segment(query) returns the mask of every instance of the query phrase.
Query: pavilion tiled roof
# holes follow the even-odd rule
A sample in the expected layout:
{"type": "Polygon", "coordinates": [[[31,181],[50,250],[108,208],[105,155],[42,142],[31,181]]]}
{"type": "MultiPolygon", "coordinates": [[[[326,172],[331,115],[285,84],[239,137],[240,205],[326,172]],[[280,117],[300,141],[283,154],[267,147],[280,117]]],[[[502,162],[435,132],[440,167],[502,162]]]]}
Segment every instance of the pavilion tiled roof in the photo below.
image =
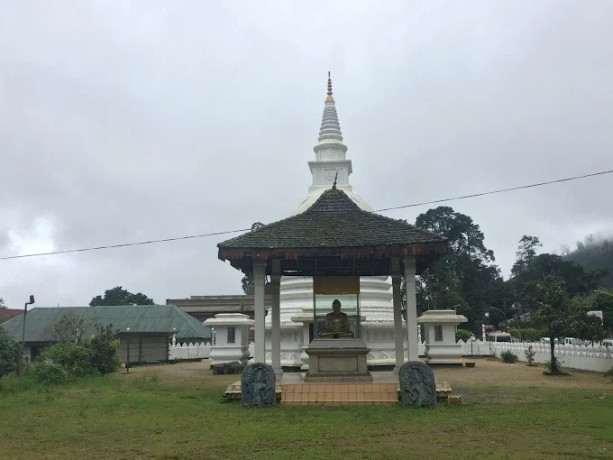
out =
{"type": "Polygon", "coordinates": [[[404,222],[360,209],[343,191],[334,187],[325,191],[312,206],[302,213],[270,224],[218,244],[220,260],[228,260],[237,268],[249,273],[254,256],[264,260],[279,258],[284,259],[284,270],[297,270],[304,274],[312,270],[298,260],[312,259],[337,258],[345,261],[344,273],[356,273],[386,274],[389,263],[383,261],[392,257],[417,256],[418,270],[423,269],[447,251],[447,239],[404,222]],[[348,269],[349,260],[361,261],[362,267],[348,269]],[[292,267],[289,260],[298,261],[292,267]],[[366,259],[372,262],[364,265],[366,259]]]}
{"type": "Polygon", "coordinates": [[[245,248],[260,249],[337,248],[402,245],[407,246],[430,244],[446,246],[446,239],[438,235],[408,224],[404,221],[390,218],[360,209],[342,190],[331,188],[322,194],[320,198],[305,212],[273,223],[218,244],[219,249],[245,248]]]}

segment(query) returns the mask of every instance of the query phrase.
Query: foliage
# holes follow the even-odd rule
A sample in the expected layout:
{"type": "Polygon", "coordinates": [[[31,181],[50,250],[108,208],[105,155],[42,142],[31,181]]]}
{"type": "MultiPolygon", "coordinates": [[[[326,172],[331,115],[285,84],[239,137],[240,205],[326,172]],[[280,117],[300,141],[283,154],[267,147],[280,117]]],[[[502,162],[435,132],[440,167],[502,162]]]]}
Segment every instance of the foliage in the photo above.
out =
{"type": "Polygon", "coordinates": [[[40,354],[39,361],[43,362],[50,362],[59,365],[71,375],[76,377],[80,377],[96,373],[96,369],[92,364],[92,352],[89,344],[76,344],[73,342],[59,342],[43,350],[40,354]]]}
{"type": "Polygon", "coordinates": [[[527,361],[529,366],[533,365],[536,353],[532,345],[530,344],[524,352],[527,361]]]}
{"type": "Polygon", "coordinates": [[[577,300],[577,303],[584,306],[589,310],[600,310],[603,314],[603,326],[608,336],[613,335],[613,290],[606,291],[604,290],[596,290],[590,295],[577,300]]]}
{"type": "Polygon", "coordinates": [[[550,341],[550,353],[549,370],[553,373],[559,372],[559,364],[555,357],[555,338],[565,336],[579,336],[584,339],[597,340],[602,337],[602,328],[598,319],[587,315],[586,307],[579,307],[570,302],[569,295],[564,280],[549,275],[544,281],[531,283],[526,286],[523,294],[527,304],[531,306],[534,319],[541,322],[546,328],[546,333],[550,341]]]}
{"type": "Polygon", "coordinates": [[[558,255],[545,253],[534,257],[530,264],[524,271],[518,272],[509,281],[510,286],[519,294],[529,283],[541,282],[548,277],[554,277],[564,282],[567,294],[571,297],[587,294],[593,291],[598,285],[598,280],[603,274],[599,272],[586,272],[583,267],[573,262],[569,261],[558,255]]]}
{"type": "Polygon", "coordinates": [[[67,311],[60,316],[54,325],[53,336],[57,341],[70,341],[77,344],[81,342],[82,336],[86,321],[86,318],[71,311],[67,311]]]}
{"type": "Polygon", "coordinates": [[[107,306],[130,305],[154,305],[154,301],[141,293],[133,294],[119,286],[109,290],[106,290],[103,297],[99,295],[92,299],[89,305],[92,306],[107,306]]]}
{"type": "Polygon", "coordinates": [[[531,327],[525,328],[510,327],[509,332],[512,336],[517,337],[521,337],[522,341],[533,342],[539,341],[537,340],[545,334],[543,330],[531,327]]]}
{"type": "Polygon", "coordinates": [[[245,294],[252,294],[253,292],[254,281],[253,278],[253,273],[251,272],[252,273],[245,274],[241,280],[241,285],[242,289],[245,294]]]}
{"type": "Polygon", "coordinates": [[[5,303],[4,305],[4,300],[1,296],[0,298],[0,309],[2,309],[6,308],[5,303]]]}
{"type": "Polygon", "coordinates": [[[19,343],[15,340],[0,326],[0,377],[16,370],[17,360],[20,355],[20,348],[19,343]]]}
{"type": "Polygon", "coordinates": [[[605,272],[599,283],[599,287],[607,289],[613,289],[613,239],[599,239],[593,236],[588,236],[583,243],[578,241],[577,247],[574,251],[570,252],[564,256],[565,260],[571,261],[579,264],[587,270],[604,270],[605,272]]]}
{"type": "Polygon", "coordinates": [[[89,344],[91,351],[91,365],[102,374],[113,372],[119,367],[119,353],[118,355],[119,340],[115,338],[115,333],[110,325],[105,326],[97,325],[96,327],[97,333],[91,340],[89,344]]]}
{"type": "Polygon", "coordinates": [[[456,341],[461,340],[465,341],[464,342],[468,341],[469,338],[473,336],[473,334],[471,331],[459,328],[456,331],[456,341]]]}
{"type": "Polygon", "coordinates": [[[513,353],[509,350],[505,350],[501,352],[501,359],[506,363],[514,363],[518,361],[518,359],[517,355],[513,353]]]}
{"type": "Polygon", "coordinates": [[[69,372],[61,365],[50,361],[41,361],[30,367],[28,373],[39,383],[46,385],[57,385],[66,383],[72,380],[69,372]]]}
{"type": "Polygon", "coordinates": [[[449,249],[447,254],[437,262],[435,266],[424,271],[417,283],[418,308],[421,313],[427,309],[438,309],[455,308],[458,314],[467,315],[469,327],[475,334],[479,333],[484,313],[490,305],[501,304],[501,298],[505,297],[504,286],[498,267],[494,263],[494,254],[484,246],[484,236],[479,227],[469,216],[455,212],[451,207],[439,207],[418,215],[415,226],[440,234],[448,239],[449,249]]]}
{"type": "Polygon", "coordinates": [[[543,246],[539,238],[534,236],[524,235],[520,240],[517,252],[516,253],[516,261],[513,266],[511,272],[513,276],[515,276],[530,269],[533,261],[536,255],[536,248],[543,246]]]}

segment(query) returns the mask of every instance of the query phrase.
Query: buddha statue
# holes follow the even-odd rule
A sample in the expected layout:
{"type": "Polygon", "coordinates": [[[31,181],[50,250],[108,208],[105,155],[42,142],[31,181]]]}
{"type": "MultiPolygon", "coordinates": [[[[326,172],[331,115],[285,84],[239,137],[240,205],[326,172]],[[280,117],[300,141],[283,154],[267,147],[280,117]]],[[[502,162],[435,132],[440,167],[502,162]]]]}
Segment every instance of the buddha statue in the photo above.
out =
{"type": "Polygon", "coordinates": [[[319,335],[321,338],[351,338],[355,336],[349,328],[348,316],[344,313],[340,311],[341,307],[341,302],[337,299],[335,299],[332,304],[333,311],[326,315],[324,325],[319,335]]]}

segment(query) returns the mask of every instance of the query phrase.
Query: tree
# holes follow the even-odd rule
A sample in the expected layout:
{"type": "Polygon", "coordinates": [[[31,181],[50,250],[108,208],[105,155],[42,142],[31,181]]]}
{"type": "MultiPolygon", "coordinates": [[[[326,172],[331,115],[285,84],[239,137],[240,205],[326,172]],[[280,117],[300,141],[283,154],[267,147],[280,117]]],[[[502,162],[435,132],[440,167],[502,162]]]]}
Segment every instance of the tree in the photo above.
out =
{"type": "Polygon", "coordinates": [[[440,234],[448,239],[449,249],[447,254],[437,262],[435,266],[424,271],[417,282],[418,307],[420,312],[430,308],[441,309],[454,307],[459,314],[467,315],[469,321],[469,326],[474,333],[479,333],[484,313],[488,310],[488,306],[499,304],[505,296],[505,287],[498,268],[494,263],[494,253],[484,246],[484,236],[479,227],[469,216],[456,212],[450,207],[443,206],[431,209],[417,217],[415,226],[440,234]]]}
{"type": "Polygon", "coordinates": [[[0,309],[4,309],[7,308],[4,303],[4,300],[1,296],[0,299],[0,309]]]}
{"type": "Polygon", "coordinates": [[[583,243],[577,241],[577,248],[573,251],[563,256],[567,260],[575,262],[581,265],[587,270],[592,270],[599,269],[604,271],[604,276],[600,279],[599,284],[601,288],[609,289],[613,289],[613,239],[600,239],[593,236],[588,236],[583,243]]]}
{"type": "Polygon", "coordinates": [[[20,350],[19,343],[10,336],[7,331],[0,326],[0,377],[16,370],[17,366],[17,361],[20,355],[20,350]]]}
{"type": "Polygon", "coordinates": [[[588,272],[580,265],[565,259],[561,256],[553,254],[544,253],[538,255],[533,258],[529,265],[523,266],[523,269],[517,272],[514,277],[509,280],[509,284],[517,292],[521,292],[527,284],[544,280],[548,277],[554,277],[558,278],[564,282],[566,291],[570,297],[587,294],[593,291],[598,285],[603,274],[600,270],[588,272]]]}
{"type": "Polygon", "coordinates": [[[543,246],[539,238],[534,236],[523,235],[519,243],[518,249],[516,253],[516,261],[513,266],[511,271],[512,275],[516,275],[524,271],[528,270],[536,255],[536,248],[543,246]]]}
{"type": "Polygon", "coordinates": [[[241,284],[243,292],[246,294],[252,294],[253,292],[254,281],[253,278],[253,273],[247,273],[249,274],[245,274],[241,280],[241,284]]]}
{"type": "Polygon", "coordinates": [[[118,356],[119,341],[116,337],[116,333],[112,330],[112,325],[103,326],[98,324],[96,327],[96,335],[91,340],[89,344],[91,349],[92,359],[92,365],[102,374],[113,372],[119,367],[119,354],[118,356]]]}
{"type": "Polygon", "coordinates": [[[82,339],[83,330],[86,324],[86,319],[84,316],[75,314],[74,312],[69,311],[64,313],[63,313],[54,325],[53,336],[57,341],[69,341],[79,345],[82,339]]]}
{"type": "Polygon", "coordinates": [[[557,338],[567,335],[578,336],[582,338],[596,340],[602,339],[602,329],[599,318],[587,315],[587,308],[572,303],[564,279],[549,275],[541,281],[533,281],[526,285],[523,293],[524,303],[531,311],[535,320],[541,322],[546,328],[550,344],[550,355],[549,370],[553,373],[560,373],[559,364],[555,356],[555,342],[557,338]]]}
{"type": "Polygon", "coordinates": [[[116,287],[105,291],[104,296],[97,296],[92,299],[89,305],[92,306],[106,306],[129,305],[154,305],[154,301],[152,299],[141,293],[133,294],[122,288],[120,285],[116,287]]]}

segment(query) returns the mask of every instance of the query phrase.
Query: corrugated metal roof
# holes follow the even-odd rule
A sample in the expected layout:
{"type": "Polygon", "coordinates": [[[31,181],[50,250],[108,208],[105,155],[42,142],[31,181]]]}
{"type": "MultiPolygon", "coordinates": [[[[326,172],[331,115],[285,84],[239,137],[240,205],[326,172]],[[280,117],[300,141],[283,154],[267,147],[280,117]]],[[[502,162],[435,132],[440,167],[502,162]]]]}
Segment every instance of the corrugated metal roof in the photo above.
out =
{"type": "MultiPolygon", "coordinates": [[[[129,326],[131,333],[158,333],[162,332],[172,334],[173,329],[177,331],[177,341],[207,340],[211,338],[210,328],[204,325],[194,317],[182,311],[174,305],[147,305],[145,306],[112,306],[78,307],[34,308],[27,313],[26,323],[25,342],[48,342],[56,340],[53,333],[56,322],[66,313],[85,318],[83,336],[87,337],[95,334],[95,324],[99,323],[103,325],[111,324],[113,329],[125,332],[129,326]]],[[[23,314],[4,323],[0,327],[4,328],[18,340],[22,340],[23,314]]]]}

